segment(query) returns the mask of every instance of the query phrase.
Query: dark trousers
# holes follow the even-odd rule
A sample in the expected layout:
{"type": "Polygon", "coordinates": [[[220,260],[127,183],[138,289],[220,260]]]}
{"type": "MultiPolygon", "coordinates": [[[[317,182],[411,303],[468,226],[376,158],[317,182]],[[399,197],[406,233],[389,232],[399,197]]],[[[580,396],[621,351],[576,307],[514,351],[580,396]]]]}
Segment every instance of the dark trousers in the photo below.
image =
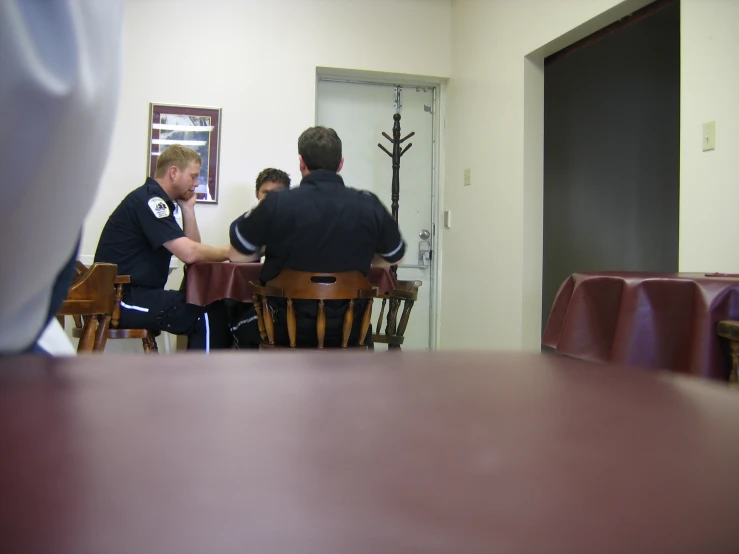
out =
{"type": "Polygon", "coordinates": [[[206,307],[185,303],[185,293],[181,291],[167,290],[138,287],[130,287],[124,294],[121,306],[120,328],[142,328],[163,331],[177,335],[188,335],[188,349],[197,350],[223,349],[231,347],[232,341],[228,326],[228,318],[224,301],[215,302],[206,307]]]}
{"type": "MultiPolygon", "coordinates": [[[[253,304],[248,304],[233,302],[229,304],[229,317],[234,342],[239,349],[258,348],[260,341],[256,311],[253,304]]],[[[313,313],[312,306],[301,305],[296,300],[297,346],[302,347],[317,347],[317,328],[316,323],[317,315],[313,313]]],[[[326,334],[323,346],[329,348],[341,346],[345,305],[338,307],[337,312],[327,308],[326,334]]],[[[275,342],[279,345],[285,345],[289,344],[286,312],[283,306],[278,304],[274,309],[275,329],[275,342]]],[[[349,342],[350,345],[356,345],[361,331],[361,316],[364,306],[356,311],[349,342]]],[[[371,325],[364,341],[366,345],[373,345],[371,325]]]]}

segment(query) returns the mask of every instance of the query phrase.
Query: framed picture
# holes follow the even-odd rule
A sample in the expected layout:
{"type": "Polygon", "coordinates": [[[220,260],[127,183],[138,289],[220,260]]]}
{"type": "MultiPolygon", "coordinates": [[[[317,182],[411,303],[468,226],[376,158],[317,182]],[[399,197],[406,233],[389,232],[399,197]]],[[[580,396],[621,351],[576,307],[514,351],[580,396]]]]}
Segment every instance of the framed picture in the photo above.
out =
{"type": "Polygon", "coordinates": [[[170,105],[150,103],[149,118],[149,132],[147,166],[147,175],[154,177],[157,157],[174,143],[186,146],[196,151],[202,159],[200,176],[195,190],[198,202],[218,203],[218,177],[221,119],[221,108],[170,105]]]}

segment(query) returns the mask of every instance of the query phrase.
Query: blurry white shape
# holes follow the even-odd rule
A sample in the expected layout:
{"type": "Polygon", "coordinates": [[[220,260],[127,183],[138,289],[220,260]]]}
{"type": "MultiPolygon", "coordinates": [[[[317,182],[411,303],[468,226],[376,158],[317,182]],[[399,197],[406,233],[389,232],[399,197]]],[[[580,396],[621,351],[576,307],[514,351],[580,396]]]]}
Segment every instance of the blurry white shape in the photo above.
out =
{"type": "Polygon", "coordinates": [[[152,129],[161,130],[166,130],[185,131],[187,132],[192,131],[197,132],[208,131],[212,131],[214,127],[212,126],[181,125],[175,124],[166,124],[156,123],[152,125],[152,129]]]}
{"type": "Polygon", "coordinates": [[[206,145],[208,141],[188,140],[181,140],[159,139],[152,139],[152,144],[169,145],[174,145],[176,144],[190,146],[195,146],[206,145]]]}
{"type": "Polygon", "coordinates": [[[47,326],[38,340],[38,345],[46,352],[54,356],[76,356],[76,351],[68,337],[56,318],[52,318],[47,326]]]}
{"type": "Polygon", "coordinates": [[[1,0],[0,5],[0,162],[2,169],[0,216],[4,231],[0,236],[0,307],[0,353],[15,352],[28,348],[48,325],[53,283],[73,255],[83,222],[93,202],[108,155],[118,98],[123,12],[123,1],[76,0],[59,1],[1,0]],[[54,232],[44,232],[38,222],[43,222],[54,232]]]}

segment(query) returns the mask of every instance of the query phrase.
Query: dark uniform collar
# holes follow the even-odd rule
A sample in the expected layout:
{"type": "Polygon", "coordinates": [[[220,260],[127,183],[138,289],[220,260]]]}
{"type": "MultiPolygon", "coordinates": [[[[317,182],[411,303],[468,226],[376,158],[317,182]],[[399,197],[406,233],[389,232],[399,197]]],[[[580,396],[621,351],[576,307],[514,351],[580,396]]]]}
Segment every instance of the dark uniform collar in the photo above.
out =
{"type": "Polygon", "coordinates": [[[173,204],[173,202],[168,195],[157,181],[153,177],[148,177],[145,183],[145,185],[150,196],[156,196],[160,197],[164,200],[169,204],[173,204]]]}
{"type": "Polygon", "coordinates": [[[300,186],[306,185],[319,187],[335,187],[339,186],[344,187],[345,185],[341,176],[335,172],[324,170],[313,170],[301,180],[300,186]]]}

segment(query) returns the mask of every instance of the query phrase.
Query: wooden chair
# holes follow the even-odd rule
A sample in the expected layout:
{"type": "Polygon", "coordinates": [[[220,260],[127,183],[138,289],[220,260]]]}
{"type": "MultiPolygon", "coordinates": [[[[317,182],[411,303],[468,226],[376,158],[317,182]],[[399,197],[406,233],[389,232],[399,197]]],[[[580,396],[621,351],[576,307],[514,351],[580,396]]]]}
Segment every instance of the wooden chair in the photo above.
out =
{"type": "Polygon", "coordinates": [[[404,340],[404,335],[413,305],[417,299],[418,288],[422,285],[422,281],[398,281],[395,289],[387,292],[377,298],[382,298],[382,306],[373,338],[373,342],[387,344],[389,350],[394,349],[400,350],[404,340]],[[397,317],[402,304],[403,308],[399,323],[397,317]],[[384,319],[386,304],[388,304],[388,312],[387,319],[384,319]],[[383,322],[385,326],[383,332],[383,322]]]}
{"type": "MultiPolygon", "coordinates": [[[[143,329],[119,329],[118,327],[120,320],[121,306],[120,306],[123,294],[123,286],[130,283],[130,275],[116,275],[114,283],[114,304],[109,327],[107,331],[107,339],[141,339],[144,352],[158,354],[158,346],[155,338],[161,333],[157,330],[143,329]]],[[[72,333],[76,339],[82,336],[84,327],[82,323],[79,319],[75,319],[76,326],[72,333]]],[[[87,271],[86,266],[80,262],[77,262],[76,269],[78,274],[82,274],[87,271]]]]}
{"type": "Polygon", "coordinates": [[[717,333],[720,337],[729,340],[731,359],[731,369],[729,377],[729,381],[732,387],[739,387],[739,321],[725,320],[717,322],[717,333]]]}
{"type": "Polygon", "coordinates": [[[317,273],[283,270],[278,276],[263,286],[255,282],[251,283],[254,288],[254,304],[257,314],[261,343],[260,348],[269,348],[284,347],[275,343],[275,328],[274,313],[270,308],[270,298],[281,298],[286,300],[287,326],[290,348],[295,348],[297,343],[297,320],[293,300],[314,300],[318,302],[318,310],[316,324],[317,348],[324,349],[326,328],[325,300],[348,300],[349,304],[344,316],[341,347],[348,348],[350,336],[355,316],[354,311],[355,300],[367,298],[367,304],[362,315],[360,334],[357,345],[353,347],[366,349],[365,340],[371,321],[372,302],[378,291],[361,272],[355,271],[340,273],[317,273]]]}
{"type": "Polygon", "coordinates": [[[65,316],[69,315],[79,322],[78,345],[77,352],[103,351],[108,337],[108,333],[115,305],[115,293],[114,284],[118,267],[114,264],[95,263],[86,271],[77,275],[68,289],[67,297],[57,313],[57,317],[63,325],[65,316]]]}

